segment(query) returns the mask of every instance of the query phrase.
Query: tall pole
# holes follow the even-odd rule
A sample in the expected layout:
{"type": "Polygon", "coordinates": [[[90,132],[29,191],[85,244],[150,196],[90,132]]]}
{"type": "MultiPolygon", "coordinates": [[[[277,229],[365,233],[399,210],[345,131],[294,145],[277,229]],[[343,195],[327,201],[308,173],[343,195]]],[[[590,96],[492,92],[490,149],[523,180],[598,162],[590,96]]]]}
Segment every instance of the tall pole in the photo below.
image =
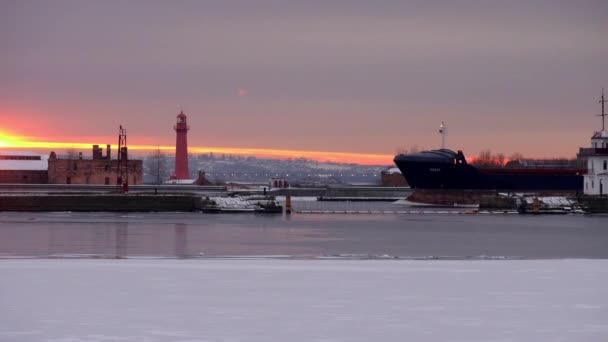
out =
{"type": "Polygon", "coordinates": [[[445,137],[447,129],[444,123],[445,122],[442,122],[439,129],[439,133],[441,134],[442,141],[441,145],[441,149],[444,149],[445,147],[445,137]]]}
{"type": "Polygon", "coordinates": [[[119,191],[124,193],[128,192],[128,161],[127,138],[127,133],[125,128],[120,125],[119,132],[118,152],[117,169],[117,184],[119,188],[119,191]]]}
{"type": "Polygon", "coordinates": [[[604,90],[602,87],[602,91],[601,100],[599,101],[601,104],[602,110],[602,114],[598,115],[602,117],[602,131],[606,130],[605,129],[605,116],[606,116],[604,108],[607,101],[604,96],[604,90]]]}

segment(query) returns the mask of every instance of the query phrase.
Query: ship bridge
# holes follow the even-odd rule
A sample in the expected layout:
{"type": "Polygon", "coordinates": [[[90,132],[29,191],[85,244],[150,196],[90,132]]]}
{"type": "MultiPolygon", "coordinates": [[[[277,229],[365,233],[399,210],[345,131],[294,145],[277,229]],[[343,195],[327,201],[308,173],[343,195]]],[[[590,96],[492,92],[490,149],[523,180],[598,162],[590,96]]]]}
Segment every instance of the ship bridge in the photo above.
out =
{"type": "Polygon", "coordinates": [[[396,162],[400,161],[405,162],[428,162],[450,164],[466,164],[466,159],[462,151],[455,152],[449,149],[440,149],[436,150],[432,150],[409,154],[401,154],[395,157],[394,161],[396,162]]]}

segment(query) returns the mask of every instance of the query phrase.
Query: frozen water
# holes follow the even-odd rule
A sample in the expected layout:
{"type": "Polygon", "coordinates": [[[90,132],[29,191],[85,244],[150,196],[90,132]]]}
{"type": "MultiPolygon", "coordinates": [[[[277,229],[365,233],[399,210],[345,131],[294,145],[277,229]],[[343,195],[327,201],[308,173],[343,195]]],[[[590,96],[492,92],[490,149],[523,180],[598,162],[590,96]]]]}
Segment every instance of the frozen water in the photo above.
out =
{"type": "Polygon", "coordinates": [[[0,341],[320,341],[608,341],[608,260],[522,260],[518,261],[272,260],[0,260],[0,341]]]}

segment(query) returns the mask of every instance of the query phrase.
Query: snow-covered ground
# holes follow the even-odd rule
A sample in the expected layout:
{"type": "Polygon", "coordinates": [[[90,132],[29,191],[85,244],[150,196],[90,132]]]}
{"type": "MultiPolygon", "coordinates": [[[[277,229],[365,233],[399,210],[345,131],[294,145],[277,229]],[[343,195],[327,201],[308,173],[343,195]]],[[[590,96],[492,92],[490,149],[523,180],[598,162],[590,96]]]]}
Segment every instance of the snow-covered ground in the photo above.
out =
{"type": "Polygon", "coordinates": [[[94,341],[435,341],[608,341],[608,260],[441,261],[345,260],[273,260],[263,259],[241,260],[26,260],[0,260],[0,341],[46,341],[65,342],[94,341]]]}

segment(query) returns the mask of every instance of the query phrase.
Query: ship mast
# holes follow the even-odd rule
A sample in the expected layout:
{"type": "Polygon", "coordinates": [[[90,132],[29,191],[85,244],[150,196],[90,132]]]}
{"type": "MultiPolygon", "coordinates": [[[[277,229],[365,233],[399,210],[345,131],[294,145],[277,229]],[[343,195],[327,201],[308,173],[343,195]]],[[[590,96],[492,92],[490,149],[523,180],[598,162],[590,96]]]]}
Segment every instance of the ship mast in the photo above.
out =
{"type": "Polygon", "coordinates": [[[602,117],[602,131],[605,131],[605,117],[606,115],[604,109],[606,101],[607,103],[608,101],[606,100],[605,99],[604,94],[604,90],[602,87],[602,92],[601,99],[599,102],[601,105],[602,110],[602,114],[599,115],[597,115],[602,117]]]}
{"type": "Polygon", "coordinates": [[[445,149],[445,137],[447,132],[447,128],[444,122],[442,120],[441,126],[440,124],[439,132],[441,135],[442,142],[441,143],[441,149],[445,149]]]}

